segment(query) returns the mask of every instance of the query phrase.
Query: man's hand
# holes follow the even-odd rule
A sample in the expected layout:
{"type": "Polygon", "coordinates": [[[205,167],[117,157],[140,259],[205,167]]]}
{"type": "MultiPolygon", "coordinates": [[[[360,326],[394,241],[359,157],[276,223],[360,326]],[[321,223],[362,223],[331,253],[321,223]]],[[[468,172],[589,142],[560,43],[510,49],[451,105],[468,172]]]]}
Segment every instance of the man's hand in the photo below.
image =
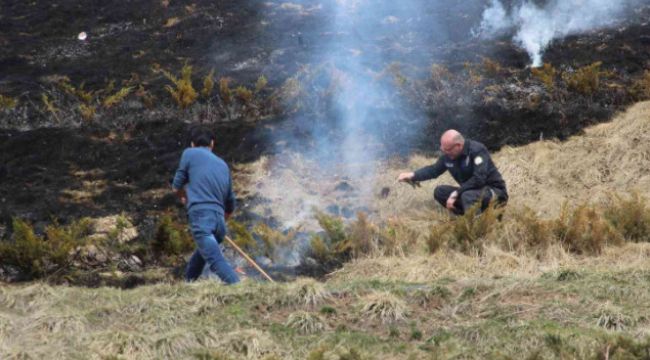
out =
{"type": "Polygon", "coordinates": [[[178,198],[183,205],[186,205],[187,201],[187,196],[185,191],[183,188],[179,189],[176,189],[172,187],[172,189],[175,193],[178,198]]]}
{"type": "Polygon", "coordinates": [[[456,201],[458,197],[458,195],[457,191],[455,191],[451,193],[446,203],[446,205],[447,209],[451,210],[455,210],[455,208],[454,204],[456,201]]]}
{"type": "Polygon", "coordinates": [[[413,177],[415,176],[414,172],[404,172],[399,175],[397,180],[400,182],[408,182],[412,181],[413,177]]]}

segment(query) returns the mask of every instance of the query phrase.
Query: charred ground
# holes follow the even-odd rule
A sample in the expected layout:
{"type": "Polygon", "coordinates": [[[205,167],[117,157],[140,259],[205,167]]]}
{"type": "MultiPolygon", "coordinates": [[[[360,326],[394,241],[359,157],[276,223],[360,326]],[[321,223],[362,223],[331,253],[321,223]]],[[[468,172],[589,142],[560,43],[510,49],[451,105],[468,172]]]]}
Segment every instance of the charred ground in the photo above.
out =
{"type": "MultiPolygon", "coordinates": [[[[186,132],[191,123],[204,122],[214,127],[219,137],[216,152],[230,162],[245,163],[275,151],[277,135],[308,140],[311,135],[297,119],[308,117],[330,130],[333,138],[343,135],[336,128],[336,112],[329,108],[327,88],[331,67],[313,62],[313,55],[328,38],[356,34],[333,34],[322,31],[329,20],[315,2],[294,3],[247,1],[196,1],[188,5],[170,1],[128,1],[115,5],[97,1],[18,2],[2,6],[0,33],[0,94],[17,102],[0,109],[0,197],[1,237],[9,238],[13,216],[30,220],[40,230],[54,218],[64,223],[83,216],[102,216],[124,211],[141,227],[143,240],[153,232],[152,216],[180,209],[166,189],[181,150],[187,145],[186,132]],[[177,73],[186,62],[194,66],[192,77],[196,89],[213,68],[215,78],[253,89],[260,76],[268,78],[268,86],[255,92],[252,99],[228,102],[222,88],[184,109],[178,109],[164,88],[171,83],[159,69],[177,73]],[[101,106],[102,99],[121,88],[130,87],[130,93],[116,106],[101,106]],[[293,116],[304,111],[303,101],[322,102],[321,112],[293,116]],[[88,104],[63,84],[95,93],[88,104]],[[85,120],[79,109],[82,104],[97,106],[96,114],[85,120]],[[87,31],[89,39],[83,43],[75,38],[80,31],[87,31]]],[[[505,145],[522,144],[544,138],[565,138],[594,123],[607,120],[619,109],[650,96],[650,77],[645,81],[644,72],[650,68],[650,36],[650,7],[640,7],[633,17],[616,29],[600,30],[554,42],[544,56],[554,69],[549,86],[530,72],[528,55],[505,36],[491,41],[471,37],[471,29],[480,22],[482,1],[460,3],[444,10],[445,32],[423,38],[428,45],[406,54],[394,44],[404,40],[398,37],[372,43],[385,62],[367,65],[382,74],[380,81],[394,82],[395,95],[412,105],[401,123],[384,125],[385,154],[431,152],[431,143],[443,129],[453,126],[496,149],[505,145]],[[577,91],[565,78],[598,61],[597,86],[590,91],[577,91]],[[391,147],[390,139],[398,130],[408,134],[414,121],[425,125],[406,149],[391,147]]],[[[442,10],[429,8],[423,0],[423,13],[431,15],[442,10]]]]}

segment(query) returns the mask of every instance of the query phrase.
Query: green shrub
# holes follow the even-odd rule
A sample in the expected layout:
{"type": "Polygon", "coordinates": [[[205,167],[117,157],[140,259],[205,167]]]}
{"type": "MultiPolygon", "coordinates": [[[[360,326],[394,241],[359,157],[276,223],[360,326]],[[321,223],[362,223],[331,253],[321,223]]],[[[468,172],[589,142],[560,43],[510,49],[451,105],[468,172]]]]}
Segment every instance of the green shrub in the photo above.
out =
{"type": "Polygon", "coordinates": [[[258,251],[258,245],[253,236],[251,232],[249,232],[245,224],[232,219],[228,221],[228,228],[232,237],[234,242],[241,248],[246,251],[258,251]]]}
{"type": "Polygon", "coordinates": [[[175,255],[179,255],[188,252],[194,248],[194,242],[185,225],[179,223],[174,220],[171,215],[165,214],[160,219],[157,225],[155,235],[152,244],[152,249],[156,254],[175,255]]]}
{"type": "Polygon", "coordinates": [[[56,223],[46,226],[44,237],[36,235],[31,225],[21,219],[12,219],[13,234],[10,241],[0,243],[0,262],[15,266],[31,276],[38,277],[47,273],[69,265],[72,258],[71,254],[75,248],[85,243],[91,227],[89,219],[82,219],[67,226],[61,226],[56,223]]]}
{"type": "Polygon", "coordinates": [[[345,227],[342,219],[332,216],[326,214],[322,212],[316,212],[315,216],[318,222],[321,227],[325,232],[327,236],[333,244],[337,244],[344,241],[346,238],[345,227]]]}
{"type": "Polygon", "coordinates": [[[595,62],[593,64],[580,68],[573,73],[564,73],[563,77],[569,89],[573,90],[585,95],[590,95],[597,91],[600,85],[600,79],[606,72],[601,71],[602,62],[595,62]]]}
{"type": "Polygon", "coordinates": [[[477,204],[469,209],[463,216],[456,218],[451,227],[451,241],[447,244],[452,248],[467,254],[477,252],[482,252],[485,240],[490,232],[495,229],[498,222],[498,215],[503,211],[492,206],[488,206],[486,210],[479,214],[480,204],[477,204]]]}

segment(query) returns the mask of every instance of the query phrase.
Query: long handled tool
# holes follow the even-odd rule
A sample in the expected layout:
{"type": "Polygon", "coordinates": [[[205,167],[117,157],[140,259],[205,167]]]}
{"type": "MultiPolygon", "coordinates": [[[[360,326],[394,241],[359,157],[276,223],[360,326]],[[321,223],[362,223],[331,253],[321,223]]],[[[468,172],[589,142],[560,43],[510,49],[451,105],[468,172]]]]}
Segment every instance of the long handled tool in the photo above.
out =
{"type": "Polygon", "coordinates": [[[257,270],[269,281],[274,284],[274,281],[260,266],[241,249],[230,237],[226,235],[225,240],[243,257],[257,270]]]}

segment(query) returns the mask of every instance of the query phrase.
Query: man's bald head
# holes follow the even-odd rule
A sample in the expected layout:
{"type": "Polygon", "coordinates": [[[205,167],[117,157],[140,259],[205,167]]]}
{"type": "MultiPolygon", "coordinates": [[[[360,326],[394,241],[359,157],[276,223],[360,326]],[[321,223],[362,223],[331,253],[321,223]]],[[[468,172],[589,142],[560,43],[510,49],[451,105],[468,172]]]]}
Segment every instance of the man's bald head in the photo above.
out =
{"type": "Polygon", "coordinates": [[[446,155],[453,159],[457,158],[462,152],[465,140],[461,133],[453,129],[451,129],[444,132],[441,137],[441,151],[446,155]]]}

